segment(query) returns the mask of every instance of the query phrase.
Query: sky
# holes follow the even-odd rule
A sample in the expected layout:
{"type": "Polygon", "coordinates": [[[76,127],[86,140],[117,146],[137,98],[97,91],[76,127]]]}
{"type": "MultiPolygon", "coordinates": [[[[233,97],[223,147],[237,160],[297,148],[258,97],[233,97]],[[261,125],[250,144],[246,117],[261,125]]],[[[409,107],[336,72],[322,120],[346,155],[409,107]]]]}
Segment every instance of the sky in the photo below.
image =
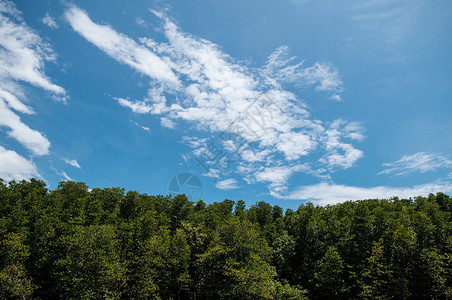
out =
{"type": "Polygon", "coordinates": [[[71,180],[85,182],[90,188],[119,187],[149,194],[167,194],[176,180],[195,202],[200,197],[207,203],[243,199],[249,206],[260,200],[294,210],[307,200],[322,206],[357,199],[424,196],[437,192],[452,193],[452,2],[448,0],[429,1],[369,0],[332,0],[118,1],[0,0],[0,177],[5,181],[39,178],[45,181],[50,189],[55,189],[60,181],[71,180]],[[190,183],[196,182],[194,192],[190,183]]]}

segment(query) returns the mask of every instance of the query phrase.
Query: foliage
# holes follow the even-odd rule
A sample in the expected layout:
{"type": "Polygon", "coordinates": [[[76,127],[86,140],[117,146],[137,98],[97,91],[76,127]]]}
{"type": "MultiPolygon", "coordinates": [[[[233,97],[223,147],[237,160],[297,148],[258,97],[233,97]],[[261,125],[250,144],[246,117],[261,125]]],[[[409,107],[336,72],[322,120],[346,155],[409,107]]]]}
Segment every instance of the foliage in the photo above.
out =
{"type": "Polygon", "coordinates": [[[0,183],[0,299],[57,299],[61,298],[78,299],[119,298],[156,299],[387,299],[425,298],[449,299],[452,292],[452,200],[448,195],[441,193],[413,199],[400,199],[351,201],[331,206],[317,206],[306,202],[295,211],[274,206],[262,201],[248,208],[242,200],[236,203],[231,200],[206,204],[201,200],[194,204],[184,196],[151,196],[119,188],[89,189],[83,182],[61,182],[56,190],[48,191],[43,181],[33,179],[29,181],[0,183]]]}

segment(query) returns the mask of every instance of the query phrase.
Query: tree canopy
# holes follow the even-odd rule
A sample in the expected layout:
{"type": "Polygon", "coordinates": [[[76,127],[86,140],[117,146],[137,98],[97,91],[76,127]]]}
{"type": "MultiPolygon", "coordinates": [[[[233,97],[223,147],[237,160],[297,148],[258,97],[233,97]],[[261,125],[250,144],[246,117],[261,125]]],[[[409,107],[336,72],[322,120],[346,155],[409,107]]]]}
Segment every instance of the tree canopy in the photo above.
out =
{"type": "Polygon", "coordinates": [[[32,179],[28,181],[0,183],[0,299],[97,299],[101,298],[118,299],[387,299],[427,298],[448,299],[452,294],[452,199],[444,193],[411,199],[371,199],[318,207],[309,202],[300,206],[297,210],[283,209],[261,201],[246,209],[244,201],[227,200],[206,204],[201,200],[195,203],[189,201],[185,195],[169,196],[153,196],[119,188],[90,189],[82,182],[62,181],[55,190],[49,191],[43,181],[32,179]]]}

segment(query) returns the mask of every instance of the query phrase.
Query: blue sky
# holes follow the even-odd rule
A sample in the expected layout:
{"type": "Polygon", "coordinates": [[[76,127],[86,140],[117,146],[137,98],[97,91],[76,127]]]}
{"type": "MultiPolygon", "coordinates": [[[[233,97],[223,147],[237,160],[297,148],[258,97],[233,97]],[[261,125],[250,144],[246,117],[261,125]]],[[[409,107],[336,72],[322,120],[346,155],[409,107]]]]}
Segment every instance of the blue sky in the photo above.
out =
{"type": "Polygon", "coordinates": [[[209,203],[225,199],[244,200],[250,205],[261,200],[287,208],[294,208],[308,200],[321,205],[366,198],[410,197],[435,192],[452,193],[452,121],[450,117],[452,84],[452,5],[450,1],[394,0],[342,1],[310,0],[276,1],[71,1],[33,0],[11,1],[0,0],[0,177],[7,181],[36,177],[45,180],[52,189],[62,180],[84,181],[92,188],[118,186],[148,194],[168,194],[168,183],[179,173],[194,173],[203,183],[203,200],[209,203]]]}

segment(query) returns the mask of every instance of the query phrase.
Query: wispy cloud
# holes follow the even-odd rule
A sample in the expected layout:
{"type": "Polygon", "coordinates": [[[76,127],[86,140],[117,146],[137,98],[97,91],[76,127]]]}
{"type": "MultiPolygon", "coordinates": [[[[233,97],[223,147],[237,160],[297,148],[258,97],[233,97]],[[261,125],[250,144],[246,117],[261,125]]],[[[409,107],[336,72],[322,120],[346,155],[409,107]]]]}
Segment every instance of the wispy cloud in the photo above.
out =
{"type": "Polygon", "coordinates": [[[0,178],[6,181],[16,180],[29,179],[33,177],[41,177],[37,170],[36,165],[32,161],[28,160],[21,156],[15,151],[5,149],[4,147],[0,146],[0,178]]]}
{"type": "Polygon", "coordinates": [[[385,163],[382,165],[388,168],[377,174],[390,174],[401,175],[413,172],[417,172],[424,173],[430,171],[434,171],[441,168],[452,168],[452,161],[444,156],[436,154],[428,154],[423,152],[419,152],[411,155],[405,155],[400,159],[394,162],[389,163],[385,163]]]}
{"type": "Polygon", "coordinates": [[[141,27],[146,28],[147,26],[146,20],[145,22],[142,18],[136,18],[135,20],[136,24],[140,26],[141,27]]]}
{"type": "Polygon", "coordinates": [[[149,127],[143,126],[136,122],[133,122],[136,126],[150,133],[151,131],[149,127]]]}
{"type": "Polygon", "coordinates": [[[19,100],[18,97],[11,93],[6,90],[0,89],[0,99],[4,100],[10,108],[18,112],[26,114],[34,114],[34,112],[32,108],[19,100]]]}
{"type": "Polygon", "coordinates": [[[239,188],[239,187],[236,180],[232,178],[231,178],[229,179],[228,179],[220,181],[217,182],[216,185],[217,188],[223,190],[228,190],[235,189],[239,188]]]}
{"type": "Polygon", "coordinates": [[[258,182],[265,183],[269,184],[270,192],[271,196],[277,196],[287,190],[287,182],[294,172],[307,171],[310,167],[306,164],[303,165],[283,166],[260,167],[256,170],[254,176],[247,178],[249,182],[253,182],[253,179],[258,182]]]}
{"type": "Polygon", "coordinates": [[[70,165],[79,169],[81,169],[81,167],[77,161],[78,160],[72,159],[72,160],[67,158],[63,158],[63,161],[70,165]]]}
{"type": "Polygon", "coordinates": [[[354,122],[352,123],[348,123],[343,120],[339,119],[333,122],[326,131],[326,135],[323,140],[325,145],[326,153],[320,160],[322,162],[330,169],[339,168],[347,169],[353,166],[357,160],[363,157],[363,151],[356,149],[349,143],[343,143],[341,140],[345,137],[351,140],[360,140],[364,139],[363,130],[359,123],[354,122]]]}
{"type": "Polygon", "coordinates": [[[179,27],[161,12],[152,12],[162,20],[162,30],[167,42],[159,43],[148,37],[139,39],[141,45],[131,38],[114,30],[111,26],[95,24],[85,11],[73,6],[64,14],[75,31],[119,62],[124,63],[153,79],[146,98],[139,100],[132,100],[125,97],[114,97],[119,104],[137,113],[159,115],[163,127],[175,128],[177,123],[186,122],[195,136],[191,140],[201,139],[207,133],[217,136],[193,149],[193,155],[207,164],[206,175],[217,178],[227,176],[231,171],[240,174],[247,181],[266,182],[270,189],[282,189],[294,172],[304,172],[322,178],[328,178],[330,173],[353,166],[363,155],[362,151],[355,149],[352,143],[364,139],[363,131],[359,123],[338,120],[326,123],[311,116],[306,105],[292,93],[284,89],[283,84],[288,81],[329,93],[332,99],[339,100],[343,87],[338,71],[331,64],[319,63],[304,68],[304,61],[296,63],[296,58],[288,58],[288,47],[280,47],[270,56],[266,65],[260,69],[252,69],[238,62],[222,51],[218,45],[181,31],[179,27]],[[204,157],[213,150],[222,152],[221,161],[215,161],[219,156],[204,157]],[[278,168],[291,170],[278,178],[278,168]],[[230,161],[236,161],[235,168],[231,168],[230,161]],[[275,170],[274,176],[264,175],[275,170]]]}
{"type": "Polygon", "coordinates": [[[332,93],[330,99],[338,101],[342,101],[340,94],[344,89],[343,83],[337,70],[333,65],[325,63],[316,63],[311,67],[303,68],[304,61],[294,63],[297,59],[295,56],[289,57],[289,48],[286,46],[281,46],[271,55],[270,55],[264,68],[265,73],[270,81],[276,80],[282,83],[289,83],[308,87],[315,86],[315,89],[321,91],[326,91],[332,93]]]}
{"type": "Polygon", "coordinates": [[[146,102],[142,101],[130,101],[130,100],[117,97],[113,98],[118,101],[118,102],[121,106],[130,108],[133,112],[140,114],[145,114],[149,113],[152,109],[146,102]]]}
{"type": "Polygon", "coordinates": [[[27,148],[31,152],[36,155],[45,155],[49,153],[50,142],[39,132],[30,128],[26,124],[21,121],[20,117],[11,110],[8,107],[4,101],[0,99],[0,126],[9,127],[8,135],[16,140],[27,148]]]}
{"type": "Polygon", "coordinates": [[[24,97],[20,88],[14,81],[23,81],[64,97],[65,93],[63,88],[51,82],[49,78],[43,73],[44,61],[55,61],[55,55],[48,44],[43,41],[32,29],[28,27],[22,19],[21,14],[10,1],[1,1],[0,6],[0,44],[4,49],[0,53],[0,76],[2,79],[2,88],[18,98],[24,97]]]}
{"type": "Polygon", "coordinates": [[[44,62],[55,60],[55,55],[48,44],[43,41],[37,34],[22,21],[20,12],[15,9],[13,5],[6,1],[2,1],[3,6],[0,10],[0,44],[4,50],[0,52],[0,76],[4,82],[1,87],[17,97],[23,96],[16,90],[21,90],[18,86],[14,84],[14,81],[23,81],[64,97],[65,93],[63,88],[51,82],[49,78],[43,73],[44,62]],[[6,5],[10,9],[3,9],[6,5]]]}
{"type": "Polygon", "coordinates": [[[352,18],[358,25],[362,29],[366,31],[366,35],[373,34],[381,36],[387,40],[384,42],[395,43],[403,40],[413,23],[413,18],[415,18],[417,13],[416,10],[419,9],[419,1],[413,1],[387,0],[382,1],[378,0],[371,0],[369,1],[365,1],[352,7],[352,18]]]}
{"type": "MultiPolygon", "coordinates": [[[[19,11],[12,2],[2,0],[0,4],[0,126],[8,128],[8,136],[16,140],[25,147],[34,155],[44,155],[49,154],[50,142],[42,133],[31,128],[22,121],[18,113],[29,114],[34,114],[33,109],[28,105],[24,90],[24,84],[30,84],[50,92],[52,96],[61,101],[66,101],[67,97],[66,92],[63,88],[53,83],[44,73],[45,62],[55,60],[56,56],[47,43],[43,41],[37,33],[25,24],[19,11]]],[[[5,178],[22,179],[39,175],[33,162],[27,160],[15,152],[2,148],[2,154],[0,161],[5,178]]]]}
{"type": "Polygon", "coordinates": [[[279,195],[279,198],[298,200],[303,200],[312,201],[317,204],[321,205],[334,204],[344,202],[350,200],[379,199],[387,199],[396,196],[400,198],[406,198],[420,196],[426,196],[430,193],[443,192],[447,193],[452,192],[452,183],[444,182],[435,182],[427,184],[410,187],[398,187],[380,186],[367,188],[365,187],[361,187],[342,185],[323,183],[300,187],[293,192],[287,195],[279,195]]]}
{"type": "Polygon", "coordinates": [[[174,129],[176,127],[176,123],[172,120],[168,118],[164,117],[161,117],[161,124],[162,126],[170,129],[174,129]]]}
{"type": "Polygon", "coordinates": [[[66,11],[65,16],[74,30],[80,34],[103,51],[113,58],[134,68],[138,71],[151,77],[162,81],[177,84],[178,80],[176,76],[172,71],[165,61],[155,54],[126,36],[117,32],[107,25],[99,25],[92,22],[86,12],[74,6],[66,11]]]}
{"type": "Polygon", "coordinates": [[[60,175],[63,176],[64,179],[68,181],[74,181],[73,179],[66,174],[66,172],[62,171],[61,171],[60,175]]]}
{"type": "Polygon", "coordinates": [[[53,29],[58,29],[59,27],[58,25],[52,17],[50,17],[48,13],[42,18],[42,22],[49,27],[53,29]]]}

